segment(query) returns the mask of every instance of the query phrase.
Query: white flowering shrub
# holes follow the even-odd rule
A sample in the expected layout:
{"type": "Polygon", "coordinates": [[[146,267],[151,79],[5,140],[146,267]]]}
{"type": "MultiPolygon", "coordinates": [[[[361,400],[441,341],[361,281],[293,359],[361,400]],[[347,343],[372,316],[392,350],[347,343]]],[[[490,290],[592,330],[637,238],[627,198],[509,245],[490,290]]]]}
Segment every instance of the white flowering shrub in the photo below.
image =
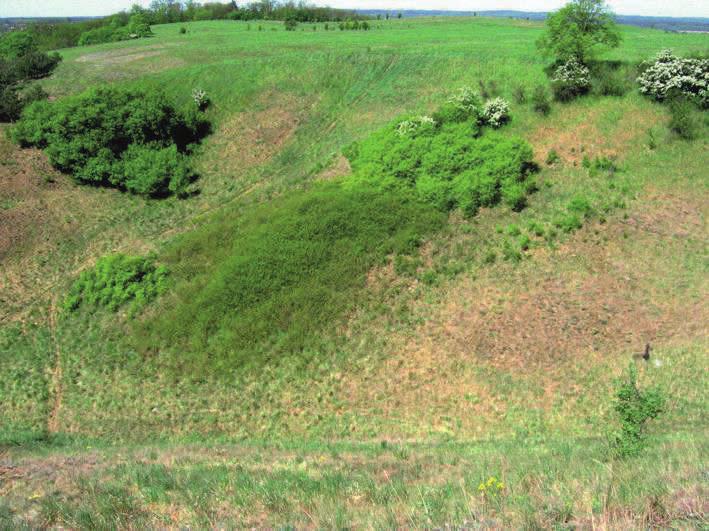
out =
{"type": "Polygon", "coordinates": [[[669,50],[663,50],[656,57],[653,63],[647,67],[637,80],[640,85],[640,92],[659,101],[665,100],[671,92],[678,92],[695,100],[704,108],[709,107],[709,59],[685,59],[677,57],[669,50]]]}
{"type": "Polygon", "coordinates": [[[591,85],[591,78],[589,69],[575,58],[572,58],[558,66],[554,72],[552,79],[552,87],[556,99],[563,101],[568,101],[587,92],[591,85]]]}
{"type": "Polygon", "coordinates": [[[494,128],[499,128],[510,120],[510,107],[509,102],[499,97],[488,101],[484,106],[481,117],[481,120],[484,124],[494,128]]]}
{"type": "Polygon", "coordinates": [[[401,136],[414,136],[426,132],[435,130],[436,122],[431,116],[420,116],[400,122],[397,127],[397,133],[401,136]]]}
{"type": "Polygon", "coordinates": [[[200,89],[193,89],[192,94],[192,98],[196,106],[201,110],[205,109],[210,105],[210,100],[207,94],[204,90],[200,89]]]}

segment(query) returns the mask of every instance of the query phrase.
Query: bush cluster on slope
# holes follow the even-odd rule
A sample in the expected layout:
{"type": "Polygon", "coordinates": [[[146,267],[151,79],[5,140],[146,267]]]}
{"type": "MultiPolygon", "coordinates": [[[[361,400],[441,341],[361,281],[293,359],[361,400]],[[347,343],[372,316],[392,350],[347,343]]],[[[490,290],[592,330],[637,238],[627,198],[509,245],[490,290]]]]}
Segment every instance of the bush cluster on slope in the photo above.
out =
{"type": "Polygon", "coordinates": [[[534,185],[528,177],[534,166],[532,149],[524,140],[492,132],[482,133],[480,123],[486,120],[493,125],[500,125],[508,119],[507,102],[494,100],[483,108],[477,95],[464,91],[444,105],[432,118],[422,117],[395,122],[361,142],[350,146],[346,152],[353,170],[352,185],[366,184],[385,190],[413,190],[419,198],[445,211],[460,207],[466,215],[475,215],[480,208],[494,206],[502,200],[512,208],[518,210],[524,207],[526,195],[534,185]]]}
{"type": "Polygon", "coordinates": [[[21,119],[12,131],[14,139],[24,146],[35,146],[45,150],[52,164],[60,170],[72,174],[79,183],[116,187],[137,194],[157,196],[173,193],[182,194],[189,182],[191,174],[187,157],[193,144],[206,134],[208,125],[196,109],[179,110],[161,93],[105,87],[88,91],[80,95],[67,98],[55,103],[37,102],[25,109],[21,119]]]}
{"type": "Polygon", "coordinates": [[[155,266],[149,259],[121,254],[115,254],[100,258],[94,267],[82,273],[72,286],[64,304],[65,309],[70,311],[77,310],[80,306],[105,307],[112,311],[116,311],[122,306],[126,304],[130,305],[131,310],[136,310],[166,290],[168,274],[167,269],[163,266],[155,266]]]}

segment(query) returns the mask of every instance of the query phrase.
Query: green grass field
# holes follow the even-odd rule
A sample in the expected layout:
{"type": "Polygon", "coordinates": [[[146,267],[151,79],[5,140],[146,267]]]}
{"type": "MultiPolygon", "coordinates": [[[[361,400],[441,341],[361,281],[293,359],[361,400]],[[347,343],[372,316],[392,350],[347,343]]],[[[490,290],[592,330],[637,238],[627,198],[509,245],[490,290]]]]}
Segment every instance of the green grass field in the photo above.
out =
{"type": "MultiPolygon", "coordinates": [[[[192,197],[151,200],[108,189],[78,186],[51,168],[41,151],[22,150],[0,134],[0,499],[0,527],[59,526],[74,528],[195,526],[420,527],[429,526],[631,528],[663,527],[700,528],[707,526],[707,232],[709,140],[706,115],[698,140],[680,141],[667,129],[668,110],[633,91],[621,97],[588,96],[568,104],[554,104],[550,116],[535,114],[530,103],[514,103],[513,91],[548,83],[535,43],[541,24],[511,20],[438,18],[380,22],[370,32],[328,31],[308,24],[286,33],[281,23],[202,22],[154,27],[154,38],[65,50],[58,70],[41,85],[57,98],[105,83],[161,90],[185,104],[195,87],[205,90],[213,102],[207,113],[214,127],[194,158],[199,175],[192,197]],[[354,194],[342,208],[306,210],[313,189],[324,196],[350,172],[342,150],[400,116],[432,112],[456,89],[484,82],[512,102],[512,122],[501,133],[525,138],[535,150],[538,190],[519,214],[503,206],[482,210],[475,218],[418,212],[418,207],[354,194]],[[62,311],[62,303],[77,275],[110,251],[153,256],[172,267],[179,287],[137,315],[103,310],[62,311]],[[652,362],[640,368],[641,385],[660,385],[669,398],[667,410],[651,425],[649,449],[625,462],[607,458],[606,435],[613,427],[613,383],[648,341],[654,346],[652,362]],[[239,306],[241,256],[255,256],[265,265],[279,244],[269,227],[297,234],[299,215],[335,225],[329,245],[311,248],[319,260],[300,255],[297,270],[278,269],[279,299],[267,289],[253,291],[265,301],[260,307],[239,306]],[[200,322],[228,322],[243,349],[229,354],[218,341],[183,331],[200,322]],[[565,232],[561,223],[578,197],[590,205],[581,230],[565,232]],[[588,171],[581,161],[615,156],[616,172],[588,171]],[[493,476],[505,485],[493,492],[477,488],[493,476]],[[553,148],[561,160],[552,166],[544,162],[553,148]],[[248,363],[219,363],[242,355],[248,363]]],[[[635,64],[668,47],[680,55],[708,52],[707,36],[623,27],[623,45],[601,58],[635,64]]]]}

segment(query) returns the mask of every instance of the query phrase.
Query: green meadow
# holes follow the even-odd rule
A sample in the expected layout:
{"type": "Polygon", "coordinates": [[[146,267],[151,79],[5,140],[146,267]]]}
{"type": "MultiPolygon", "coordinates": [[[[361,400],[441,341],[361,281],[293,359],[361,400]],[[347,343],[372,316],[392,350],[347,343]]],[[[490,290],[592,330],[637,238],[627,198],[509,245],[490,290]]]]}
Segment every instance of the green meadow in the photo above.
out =
{"type": "Polygon", "coordinates": [[[107,188],[80,186],[51,167],[41,150],[19,148],[1,129],[0,155],[0,527],[128,528],[133,527],[324,527],[703,528],[707,522],[707,216],[709,119],[698,110],[698,138],[683,141],[668,129],[669,109],[640,95],[634,82],[636,65],[668,47],[681,56],[707,54],[708,36],[622,27],[623,43],[598,59],[623,73],[630,89],[622,96],[587,95],[570,103],[554,103],[548,116],[535,112],[531,99],[536,86],[547,86],[546,63],[534,45],[544,26],[531,21],[475,18],[375,20],[370,31],[340,31],[306,23],[287,33],[282,23],[219,21],[153,26],[153,38],[60,50],[64,59],[51,77],[39,82],[54,101],[105,84],[147,91],[162,90],[179,105],[190,105],[193,88],[207,92],[212,130],[190,154],[197,176],[186,197],[146,198],[107,188]],[[493,134],[529,143],[536,165],[521,209],[493,201],[472,214],[426,206],[403,191],[354,186],[348,153],[400,117],[433,113],[462,86],[511,101],[511,122],[493,134]],[[70,312],[65,302],[80,274],[113,252],[148,257],[171,272],[164,289],[138,309],[82,305],[70,312]],[[648,448],[634,458],[614,459],[607,443],[618,428],[613,392],[630,363],[638,364],[640,387],[658,386],[668,399],[663,412],[648,425],[648,448]],[[654,347],[649,362],[636,359],[648,341],[654,347]]]}

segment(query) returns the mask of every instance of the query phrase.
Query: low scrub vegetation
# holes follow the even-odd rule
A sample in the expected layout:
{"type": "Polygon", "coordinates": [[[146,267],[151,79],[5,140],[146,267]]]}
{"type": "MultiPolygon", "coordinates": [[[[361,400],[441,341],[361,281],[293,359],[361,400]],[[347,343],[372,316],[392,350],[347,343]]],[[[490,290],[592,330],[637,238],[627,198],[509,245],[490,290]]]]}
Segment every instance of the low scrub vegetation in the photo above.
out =
{"type": "Polygon", "coordinates": [[[114,187],[147,196],[160,196],[168,194],[184,194],[191,179],[188,156],[192,148],[207,132],[208,124],[196,108],[179,110],[161,93],[105,87],[89,91],[54,103],[38,102],[27,107],[12,132],[13,138],[23,146],[35,146],[45,150],[51,163],[60,170],[71,174],[80,183],[114,187]]]}
{"type": "Polygon", "coordinates": [[[666,400],[664,393],[656,387],[641,390],[638,385],[638,371],[634,364],[631,364],[624,379],[618,381],[614,408],[618,417],[619,427],[618,431],[613,434],[611,441],[613,450],[618,457],[630,457],[639,454],[647,445],[646,431],[648,422],[658,417],[664,411],[666,400]]]}
{"type": "Polygon", "coordinates": [[[345,151],[354,172],[351,182],[357,185],[364,183],[385,190],[413,191],[417,197],[443,211],[459,208],[468,216],[474,216],[480,208],[493,206],[503,201],[515,210],[520,210],[526,203],[526,194],[535,186],[528,176],[534,168],[532,149],[524,140],[491,132],[482,133],[481,124],[499,127],[509,119],[508,104],[499,98],[482,107],[479,97],[469,89],[464,89],[443,105],[433,117],[419,117],[395,122],[359,143],[355,143],[345,151]]]}
{"type": "Polygon", "coordinates": [[[274,351],[279,355],[296,353],[306,348],[322,328],[339,320],[353,306],[371,268],[384,263],[389,255],[416,251],[424,236],[442,227],[445,219],[440,213],[404,194],[393,191],[386,193],[363,186],[352,189],[333,184],[298,193],[235,216],[232,211],[179,240],[168,253],[166,260],[177,279],[175,293],[165,302],[157,316],[149,319],[138,333],[142,347],[147,349],[166,348],[189,360],[212,367],[233,368],[246,363],[264,363],[274,351]]]}
{"type": "Polygon", "coordinates": [[[72,286],[63,305],[66,311],[74,311],[83,306],[94,308],[99,307],[104,307],[114,311],[127,304],[131,311],[135,311],[165,291],[167,287],[168,272],[164,266],[156,266],[150,259],[119,254],[115,254],[101,258],[94,267],[82,273],[72,286]]]}

